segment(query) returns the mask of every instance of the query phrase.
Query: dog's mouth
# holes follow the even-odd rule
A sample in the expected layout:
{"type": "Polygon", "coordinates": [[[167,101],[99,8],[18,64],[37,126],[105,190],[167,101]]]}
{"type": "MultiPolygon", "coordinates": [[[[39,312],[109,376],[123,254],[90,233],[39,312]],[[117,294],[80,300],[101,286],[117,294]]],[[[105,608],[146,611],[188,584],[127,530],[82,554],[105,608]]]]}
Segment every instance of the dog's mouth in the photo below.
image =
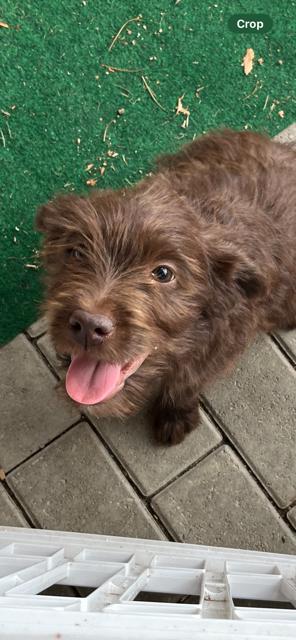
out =
{"type": "Polygon", "coordinates": [[[80,404],[93,405],[109,399],[119,392],[123,387],[127,378],[128,378],[137,371],[149,354],[146,352],[134,360],[128,362],[123,365],[103,362],[88,353],[84,353],[73,357],[66,376],[66,390],[68,394],[72,399],[80,404]]]}

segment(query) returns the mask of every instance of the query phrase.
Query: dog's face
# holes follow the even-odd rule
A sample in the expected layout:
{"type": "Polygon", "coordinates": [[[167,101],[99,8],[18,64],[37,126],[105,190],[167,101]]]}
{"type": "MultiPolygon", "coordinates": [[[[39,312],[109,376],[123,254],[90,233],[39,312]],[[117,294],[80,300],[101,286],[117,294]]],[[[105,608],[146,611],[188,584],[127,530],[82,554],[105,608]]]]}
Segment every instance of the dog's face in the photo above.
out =
{"type": "Polygon", "coordinates": [[[198,368],[208,351],[218,318],[236,306],[260,294],[262,282],[252,265],[230,242],[229,235],[223,240],[223,226],[203,223],[198,213],[198,203],[192,208],[189,202],[175,192],[165,176],[160,174],[130,190],[94,192],[90,197],[62,196],[42,207],[37,214],[37,228],[45,234],[43,256],[47,279],[47,294],[45,306],[52,339],[58,353],[70,355],[71,360],[66,379],[67,393],[78,403],[93,406],[97,415],[126,415],[145,403],[173,368],[180,369],[195,355],[198,368]]]}
{"type": "Polygon", "coordinates": [[[154,184],[151,189],[122,192],[97,192],[87,199],[73,195],[62,196],[42,207],[37,214],[37,228],[45,234],[43,256],[47,279],[47,296],[45,306],[52,339],[58,353],[70,355],[71,361],[66,380],[67,393],[77,402],[89,405],[106,404],[127,386],[145,372],[147,388],[153,386],[164,372],[169,355],[181,356],[193,347],[189,321],[203,312],[207,290],[206,259],[194,233],[194,219],[191,220],[193,236],[190,232],[190,211],[182,201],[171,197],[164,187],[154,184]]]}

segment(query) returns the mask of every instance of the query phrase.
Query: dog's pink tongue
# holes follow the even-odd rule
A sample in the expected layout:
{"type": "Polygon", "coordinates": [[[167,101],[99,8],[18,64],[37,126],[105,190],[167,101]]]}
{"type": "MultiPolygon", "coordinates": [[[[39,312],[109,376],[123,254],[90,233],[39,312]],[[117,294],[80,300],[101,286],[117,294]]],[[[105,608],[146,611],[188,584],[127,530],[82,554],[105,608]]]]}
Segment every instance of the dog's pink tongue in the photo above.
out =
{"type": "Polygon", "coordinates": [[[121,369],[120,365],[115,365],[106,363],[102,363],[87,354],[83,354],[73,358],[66,377],[66,389],[68,394],[72,399],[81,404],[93,405],[100,402],[110,395],[119,383],[121,369]]]}

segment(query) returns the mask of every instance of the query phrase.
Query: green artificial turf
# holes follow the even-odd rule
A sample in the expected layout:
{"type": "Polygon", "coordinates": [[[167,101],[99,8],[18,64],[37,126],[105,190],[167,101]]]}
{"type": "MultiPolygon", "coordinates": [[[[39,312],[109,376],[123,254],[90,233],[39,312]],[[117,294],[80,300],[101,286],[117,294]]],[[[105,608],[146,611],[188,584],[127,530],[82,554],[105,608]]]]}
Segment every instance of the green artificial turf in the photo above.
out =
{"type": "Polygon", "coordinates": [[[126,185],[135,182],[149,170],[153,157],[161,152],[176,149],[179,145],[210,128],[226,125],[231,127],[264,130],[273,135],[295,121],[295,61],[296,9],[294,1],[273,2],[264,0],[234,2],[223,0],[141,0],[49,0],[42,2],[6,0],[0,19],[10,25],[9,30],[0,26],[0,110],[0,156],[1,204],[0,237],[1,264],[0,275],[0,341],[5,343],[36,318],[41,295],[40,272],[25,265],[35,264],[39,238],[32,228],[36,207],[58,191],[87,190],[86,179],[96,179],[99,187],[126,185]],[[229,30],[228,19],[231,14],[251,11],[269,14],[273,19],[273,29],[266,33],[235,33],[229,30]],[[254,48],[256,59],[252,73],[244,76],[241,62],[247,47],[254,48]],[[190,110],[189,127],[183,129],[184,116],[174,114],[178,98],[184,94],[183,105],[190,110]],[[129,23],[109,52],[112,39],[123,24],[140,14],[141,19],[129,23]],[[143,75],[161,107],[154,102],[144,85],[143,75]],[[112,71],[102,65],[110,65],[131,71],[112,71]],[[90,164],[95,165],[88,173],[85,168],[90,164]]]}

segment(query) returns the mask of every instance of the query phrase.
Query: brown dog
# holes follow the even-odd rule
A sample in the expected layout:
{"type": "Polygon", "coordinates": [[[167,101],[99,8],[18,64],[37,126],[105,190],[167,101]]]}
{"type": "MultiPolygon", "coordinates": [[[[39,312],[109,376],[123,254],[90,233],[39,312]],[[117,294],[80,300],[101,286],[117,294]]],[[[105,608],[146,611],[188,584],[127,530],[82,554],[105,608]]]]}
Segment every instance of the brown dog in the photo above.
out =
{"type": "Polygon", "coordinates": [[[77,403],[90,406],[95,415],[126,416],[149,404],[152,408],[157,437],[163,442],[177,443],[198,424],[199,395],[215,376],[227,370],[257,332],[296,327],[296,153],[287,146],[276,143],[257,133],[226,131],[206,135],[184,147],[180,152],[160,160],[157,172],[133,188],[119,191],[94,191],[89,196],[63,195],[44,206],[37,213],[37,228],[45,234],[43,255],[47,278],[47,297],[45,305],[51,335],[58,353],[71,355],[71,362],[66,379],[66,391],[77,403]]]}

